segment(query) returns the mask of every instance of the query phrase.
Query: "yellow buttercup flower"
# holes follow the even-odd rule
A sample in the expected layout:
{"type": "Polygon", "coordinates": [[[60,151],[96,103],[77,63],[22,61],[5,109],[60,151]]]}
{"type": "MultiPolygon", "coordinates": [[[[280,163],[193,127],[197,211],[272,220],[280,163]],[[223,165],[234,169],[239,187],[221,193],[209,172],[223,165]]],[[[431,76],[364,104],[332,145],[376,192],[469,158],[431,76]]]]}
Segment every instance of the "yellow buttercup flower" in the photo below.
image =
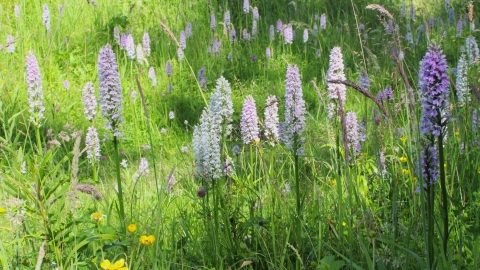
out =
{"type": "Polygon", "coordinates": [[[459,136],[461,134],[457,131],[453,133],[456,135],[454,136],[459,136]]]}
{"type": "Polygon", "coordinates": [[[401,138],[400,136],[400,140],[403,142],[406,142],[407,138],[406,136],[402,136],[401,138]]]}
{"type": "Polygon", "coordinates": [[[105,260],[100,263],[100,267],[103,269],[108,270],[112,264],[111,263],[109,260],[105,260]]]}
{"type": "Polygon", "coordinates": [[[145,246],[151,246],[155,240],[155,237],[153,235],[145,236],[147,235],[142,235],[139,239],[140,243],[145,246]]]}
{"type": "Polygon", "coordinates": [[[6,211],[6,209],[2,207],[0,207],[0,218],[6,211]]]}
{"type": "Polygon", "coordinates": [[[153,235],[149,235],[147,238],[147,239],[151,246],[151,243],[152,245],[155,240],[155,237],[153,235]]]}
{"type": "Polygon", "coordinates": [[[122,269],[120,268],[124,267],[125,263],[125,261],[123,258],[119,260],[114,263],[110,268],[111,269],[122,269]]]}
{"type": "Polygon", "coordinates": [[[128,232],[133,233],[135,233],[137,229],[137,228],[136,224],[129,224],[129,226],[127,228],[128,232]]]}
{"type": "Polygon", "coordinates": [[[105,270],[128,270],[128,269],[125,265],[125,259],[121,259],[112,264],[109,260],[104,260],[100,265],[101,268],[105,270]]]}
{"type": "Polygon", "coordinates": [[[404,163],[407,162],[408,158],[407,160],[407,157],[401,157],[399,158],[400,162],[404,163]]]}
{"type": "Polygon", "coordinates": [[[334,179],[332,180],[331,181],[330,179],[329,184],[332,186],[336,185],[336,180],[334,179]]]}
{"type": "Polygon", "coordinates": [[[402,169],[402,173],[405,175],[408,175],[409,174],[409,170],[405,169],[402,169]]]}
{"type": "Polygon", "coordinates": [[[97,212],[96,212],[92,214],[91,217],[93,220],[97,221],[97,222],[102,220],[103,217],[101,213],[97,212]]]}

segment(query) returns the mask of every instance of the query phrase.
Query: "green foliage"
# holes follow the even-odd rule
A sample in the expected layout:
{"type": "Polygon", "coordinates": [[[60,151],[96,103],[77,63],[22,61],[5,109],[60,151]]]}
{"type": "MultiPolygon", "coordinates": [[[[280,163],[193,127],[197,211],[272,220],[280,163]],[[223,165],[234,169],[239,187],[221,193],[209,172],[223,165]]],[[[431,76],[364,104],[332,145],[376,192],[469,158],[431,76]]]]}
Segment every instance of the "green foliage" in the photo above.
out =
{"type": "MultiPolygon", "coordinates": [[[[418,64],[432,41],[441,46],[450,68],[456,67],[467,36],[478,36],[466,20],[461,36],[456,36],[456,23],[468,12],[468,1],[451,1],[455,19],[450,21],[444,2],[430,6],[425,0],[415,4],[415,19],[403,15],[401,1],[385,1],[384,7],[393,17],[394,33],[388,34],[389,17],[378,10],[367,9],[368,1],[337,0],[281,1],[250,0],[250,8],[257,7],[260,13],[257,35],[247,42],[242,40],[244,28],[251,34],[253,18],[243,12],[243,1],[48,1],[29,0],[0,3],[0,40],[6,41],[8,34],[15,38],[15,53],[8,53],[5,42],[0,42],[0,216],[0,269],[33,269],[42,262],[42,268],[77,269],[98,269],[104,260],[117,261],[124,258],[129,269],[293,269],[395,269],[400,268],[477,269],[480,264],[480,198],[478,140],[480,129],[473,127],[472,112],[479,109],[478,99],[472,91],[477,84],[478,62],[469,66],[468,79],[472,99],[462,107],[458,105],[456,74],[451,70],[450,120],[447,125],[448,135],[444,143],[446,190],[448,194],[448,213],[435,206],[432,216],[438,223],[432,238],[428,236],[424,192],[415,192],[421,185],[419,118],[421,110],[417,94],[418,64]],[[241,139],[240,122],[243,101],[248,94],[254,96],[263,131],[265,102],[270,93],[278,97],[280,121],[284,121],[285,71],[288,64],[299,65],[307,110],[304,155],[296,157],[282,142],[273,142],[263,136],[259,143],[244,145],[241,139]],[[222,137],[222,162],[231,156],[233,173],[214,180],[196,174],[192,141],[193,130],[221,75],[231,83],[234,113],[232,134],[222,137]],[[347,80],[358,82],[361,69],[366,69],[371,81],[370,93],[375,96],[389,84],[394,90],[394,100],[381,103],[389,116],[383,117],[373,101],[348,87],[344,112],[353,111],[366,123],[366,141],[362,142],[360,151],[345,151],[340,117],[327,118],[328,103],[326,79],[330,51],[335,45],[341,47],[347,80]],[[91,122],[84,117],[82,91],[88,81],[93,81],[98,101],[98,51],[107,43],[111,44],[117,58],[123,91],[124,138],[115,146],[98,109],[96,118],[91,122]],[[25,58],[30,50],[35,54],[39,63],[43,88],[46,121],[37,126],[31,123],[25,78],[25,58]],[[151,51],[147,65],[128,59],[126,51],[116,42],[113,29],[117,26],[122,34],[130,32],[138,45],[146,31],[151,37],[151,51]],[[88,128],[94,126],[100,133],[102,159],[87,158],[85,136],[88,128]],[[275,32],[275,40],[269,40],[269,26],[280,20],[292,24],[296,37],[292,45],[284,44],[282,33],[275,32]],[[192,37],[188,39],[183,62],[178,60],[176,38],[192,22],[192,37]],[[231,10],[231,22],[238,36],[234,44],[224,30],[223,17],[225,9],[231,10]],[[442,219],[447,215],[449,220],[448,254],[442,255],[442,219]],[[42,8],[45,3],[50,8],[52,32],[47,32],[42,23],[42,8]],[[427,260],[427,238],[438,246],[433,264],[427,260]],[[207,88],[201,89],[197,73],[206,66],[207,88]],[[326,13],[327,27],[313,34],[314,23],[320,28],[319,16],[326,13]],[[207,53],[214,40],[221,42],[220,53],[207,53]],[[153,86],[147,74],[151,66],[155,68],[157,84],[153,86]],[[142,157],[149,161],[149,171],[141,171],[139,164],[142,157]],[[216,14],[216,31],[210,30],[210,16],[216,14]],[[172,62],[173,75],[166,76],[166,61],[172,62]],[[413,43],[406,41],[407,25],[411,28],[413,43]],[[303,29],[309,30],[309,42],[302,41],[303,29]],[[197,196],[201,186],[206,189],[206,197],[197,196]],[[20,18],[14,15],[15,4],[20,7],[20,18]],[[233,145],[240,145],[240,154],[233,153],[233,145]],[[273,58],[267,59],[265,51],[269,46],[273,58]],[[124,230],[131,224],[136,224],[136,231],[124,230]],[[398,63],[393,60],[392,52],[401,58],[398,63]],[[69,81],[70,89],[62,87],[65,80],[69,81]],[[120,182],[123,196],[116,191],[120,182]],[[145,242],[151,234],[156,240],[145,242]],[[136,77],[142,89],[142,98],[136,77]]],[[[478,24],[479,6],[473,2],[473,20],[478,24]]],[[[438,194],[433,205],[443,203],[438,194]]]]}

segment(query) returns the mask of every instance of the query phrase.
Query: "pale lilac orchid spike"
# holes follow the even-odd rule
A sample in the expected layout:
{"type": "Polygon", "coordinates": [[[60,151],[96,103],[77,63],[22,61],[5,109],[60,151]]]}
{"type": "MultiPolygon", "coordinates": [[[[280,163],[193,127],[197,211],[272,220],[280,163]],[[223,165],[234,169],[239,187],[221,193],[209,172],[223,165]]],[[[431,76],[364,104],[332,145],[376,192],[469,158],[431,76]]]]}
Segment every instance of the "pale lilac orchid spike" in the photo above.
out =
{"type": "Polygon", "coordinates": [[[120,39],[120,48],[121,50],[125,50],[126,49],[127,39],[127,35],[126,33],[122,33],[120,39]]]}
{"type": "Polygon", "coordinates": [[[26,80],[28,88],[28,98],[30,117],[30,121],[39,124],[44,120],[45,116],[44,117],[45,107],[43,101],[44,98],[42,89],[41,76],[39,67],[36,56],[31,52],[26,58],[26,80]]]}
{"type": "Polygon", "coordinates": [[[267,47],[266,50],[266,57],[267,59],[271,59],[271,51],[270,47],[267,47]]]}
{"type": "Polygon", "coordinates": [[[355,112],[349,111],[351,112],[347,112],[345,119],[346,131],[346,136],[348,144],[350,149],[354,149],[355,150],[358,146],[359,142],[358,125],[357,117],[355,112]]]}
{"type": "Polygon", "coordinates": [[[303,36],[303,41],[304,43],[308,42],[309,35],[308,30],[309,29],[304,29],[303,36]]]}
{"type": "Polygon", "coordinates": [[[463,107],[466,103],[471,101],[469,88],[468,87],[467,75],[468,71],[468,63],[466,58],[467,58],[465,54],[462,54],[459,59],[456,71],[456,83],[458,103],[459,107],[463,107]]]}
{"type": "Polygon", "coordinates": [[[100,141],[98,137],[98,133],[95,127],[93,126],[92,126],[88,128],[85,140],[85,142],[87,150],[87,158],[89,162],[89,163],[93,163],[93,160],[99,161],[101,156],[100,151],[100,141]]]}
{"type": "Polygon", "coordinates": [[[292,44],[293,42],[293,29],[291,24],[289,24],[285,27],[284,28],[283,34],[284,36],[284,43],[287,44],[292,44]]]}
{"type": "Polygon", "coordinates": [[[170,62],[171,61],[167,61],[166,66],[166,75],[169,77],[173,76],[172,75],[172,66],[170,62]]]}
{"type": "Polygon", "coordinates": [[[277,32],[282,33],[283,31],[283,22],[279,19],[278,18],[277,25],[277,32]]]}
{"type": "Polygon", "coordinates": [[[306,112],[305,103],[303,96],[302,85],[299,70],[296,65],[288,65],[287,70],[285,84],[285,130],[283,134],[283,140],[285,141],[287,148],[297,150],[296,154],[300,156],[303,152],[303,144],[305,139],[301,137],[305,128],[305,116],[306,112]]]}
{"type": "Polygon", "coordinates": [[[148,77],[151,81],[152,86],[156,86],[157,85],[157,81],[155,72],[154,67],[150,67],[148,74],[148,77]]]}
{"type": "Polygon", "coordinates": [[[97,100],[94,93],[95,92],[93,83],[92,82],[88,82],[85,86],[82,93],[82,97],[84,106],[84,114],[87,119],[87,120],[92,121],[95,119],[97,106],[97,100]]]}
{"type": "Polygon", "coordinates": [[[226,10],[224,14],[224,24],[228,31],[229,30],[230,30],[231,19],[230,16],[230,11],[228,10],[226,10]]]}
{"type": "Polygon", "coordinates": [[[252,12],[253,14],[253,20],[259,20],[260,16],[259,17],[259,12],[257,7],[254,7],[252,12]]]}
{"type": "Polygon", "coordinates": [[[258,21],[254,20],[252,22],[252,37],[255,37],[256,36],[257,28],[257,22],[258,21]]]}
{"type": "Polygon", "coordinates": [[[110,44],[103,46],[99,54],[98,61],[99,94],[100,98],[100,104],[102,116],[106,118],[106,129],[112,131],[115,137],[122,137],[122,134],[119,130],[120,126],[123,122],[123,118],[122,113],[123,109],[122,104],[122,88],[115,55],[110,44]]]}
{"type": "Polygon", "coordinates": [[[69,90],[70,88],[70,84],[68,80],[64,80],[63,85],[66,90],[69,90]]]}
{"type": "Polygon", "coordinates": [[[324,12],[321,16],[320,23],[320,28],[323,30],[327,29],[326,28],[326,16],[324,12]]]}
{"type": "Polygon", "coordinates": [[[182,30],[180,33],[179,40],[179,44],[181,49],[184,50],[186,49],[186,35],[184,31],[182,30]]]}
{"type": "Polygon", "coordinates": [[[248,14],[250,10],[250,7],[249,0],[244,0],[243,5],[243,12],[248,14]]]}
{"type": "Polygon", "coordinates": [[[14,14],[16,18],[16,19],[20,19],[20,7],[17,5],[15,5],[14,8],[14,14]]]}
{"type": "Polygon", "coordinates": [[[213,121],[214,117],[212,117],[210,110],[203,110],[200,120],[200,123],[194,127],[193,136],[193,148],[195,155],[195,162],[197,175],[213,179],[218,179],[220,176],[221,167],[220,148],[220,139],[222,135],[218,133],[219,129],[216,121],[213,121]]]}
{"type": "Polygon", "coordinates": [[[50,12],[47,4],[44,4],[43,7],[43,14],[42,16],[43,20],[43,24],[47,31],[50,32],[51,32],[50,19],[50,12]]]}
{"type": "Polygon", "coordinates": [[[186,38],[190,38],[192,35],[192,26],[191,22],[188,22],[186,28],[185,32],[186,36],[186,38]]]}
{"type": "Polygon", "coordinates": [[[150,38],[148,33],[146,31],[143,36],[142,41],[144,55],[148,57],[149,56],[151,55],[150,38]]]}
{"type": "Polygon", "coordinates": [[[265,118],[264,124],[265,128],[265,136],[271,139],[275,142],[279,140],[279,134],[278,127],[279,123],[278,108],[278,103],[277,99],[275,95],[270,95],[267,99],[266,103],[266,107],[264,112],[265,118]]]}
{"type": "MultiPolygon", "coordinates": [[[[226,135],[230,134],[232,128],[230,123],[233,121],[232,116],[234,111],[232,102],[231,95],[232,94],[230,84],[224,77],[220,77],[216,82],[215,92],[211,95],[209,104],[210,112],[212,116],[211,122],[215,123],[215,127],[219,129],[218,132],[226,135]]],[[[201,75],[204,76],[204,74],[201,75]]]]}
{"type": "Polygon", "coordinates": [[[182,61],[185,57],[183,50],[179,47],[177,51],[178,57],[178,61],[182,61]]]}
{"type": "Polygon", "coordinates": [[[248,95],[245,100],[243,105],[241,121],[241,132],[244,144],[255,143],[258,139],[259,132],[257,112],[256,110],[255,101],[251,95],[248,95]]]}
{"type": "MultiPolygon", "coordinates": [[[[346,80],[344,72],[343,56],[340,47],[335,47],[331,50],[329,64],[329,68],[327,72],[327,81],[334,80],[338,80],[342,81],[346,80]]],[[[342,84],[332,83],[327,83],[328,95],[329,100],[341,98],[340,99],[344,102],[346,98],[346,86],[342,84]]]]}
{"type": "Polygon", "coordinates": [[[127,57],[132,60],[135,59],[136,55],[135,56],[136,49],[135,51],[135,46],[134,42],[133,37],[130,33],[129,35],[128,33],[126,43],[126,48],[125,48],[127,53],[127,57]]]}
{"type": "Polygon", "coordinates": [[[211,13],[211,18],[210,25],[212,30],[216,30],[216,18],[214,13],[211,13]]]}
{"type": "Polygon", "coordinates": [[[236,37],[236,31],[235,29],[231,29],[230,34],[231,42],[232,44],[235,43],[236,37]]]}

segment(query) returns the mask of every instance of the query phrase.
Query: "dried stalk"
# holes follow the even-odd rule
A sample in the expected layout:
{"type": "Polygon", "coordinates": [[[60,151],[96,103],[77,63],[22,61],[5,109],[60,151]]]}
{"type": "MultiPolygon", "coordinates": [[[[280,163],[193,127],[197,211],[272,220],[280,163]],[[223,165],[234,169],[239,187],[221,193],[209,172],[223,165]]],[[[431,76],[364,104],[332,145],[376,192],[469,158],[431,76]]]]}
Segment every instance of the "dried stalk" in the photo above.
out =
{"type": "Polygon", "coordinates": [[[317,94],[319,99],[322,103],[324,106],[325,108],[325,101],[322,96],[320,91],[314,80],[311,81],[311,82],[316,91],[317,94]]]}
{"type": "Polygon", "coordinates": [[[382,112],[385,117],[388,118],[388,114],[386,110],[383,106],[371,93],[366,90],[362,88],[356,84],[350,81],[333,80],[329,80],[328,83],[332,83],[341,84],[352,87],[353,88],[361,93],[365,96],[369,98],[376,103],[376,104],[382,112]]]}
{"type": "Polygon", "coordinates": [[[383,7],[377,4],[371,4],[366,7],[366,9],[368,9],[377,10],[386,15],[391,19],[394,20],[394,17],[390,14],[388,10],[387,10],[383,7]]]}
{"type": "Polygon", "coordinates": [[[160,21],[160,23],[161,27],[165,30],[176,43],[178,47],[180,47],[179,43],[176,38],[175,36],[169,28],[164,23],[160,21]]]}

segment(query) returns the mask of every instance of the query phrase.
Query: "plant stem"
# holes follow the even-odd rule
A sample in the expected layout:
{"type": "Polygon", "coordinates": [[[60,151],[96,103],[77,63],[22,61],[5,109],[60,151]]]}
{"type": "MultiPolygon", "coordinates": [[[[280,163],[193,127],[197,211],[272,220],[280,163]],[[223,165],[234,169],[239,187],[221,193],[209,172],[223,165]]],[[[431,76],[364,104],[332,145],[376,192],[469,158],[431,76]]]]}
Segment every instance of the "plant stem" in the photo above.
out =
{"type": "MultiPolygon", "coordinates": [[[[295,182],[296,204],[296,212],[297,216],[296,231],[298,244],[297,248],[299,253],[301,257],[302,255],[302,220],[301,209],[300,192],[299,169],[299,157],[297,151],[298,144],[298,140],[297,136],[295,136],[294,141],[294,170],[295,182]]],[[[300,269],[301,265],[299,260],[297,260],[296,263],[296,269],[300,269]]]]}
{"type": "Polygon", "coordinates": [[[442,206],[443,210],[442,215],[444,228],[443,229],[443,250],[445,257],[447,257],[449,232],[448,231],[449,226],[448,215],[448,200],[446,187],[445,170],[444,166],[445,160],[443,149],[443,134],[438,137],[439,164],[440,170],[440,181],[442,192],[442,206]]]}
{"type": "Polygon", "coordinates": [[[36,131],[37,147],[38,153],[41,157],[43,154],[42,146],[41,142],[40,131],[40,126],[38,126],[36,127],[36,131]]]}
{"type": "Polygon", "coordinates": [[[120,206],[119,215],[121,228],[121,232],[126,234],[125,221],[125,216],[123,200],[123,195],[121,178],[120,173],[120,163],[118,149],[118,141],[117,136],[114,136],[114,155],[116,171],[116,175],[117,181],[118,191],[117,196],[118,194],[119,208],[120,206]]]}
{"type": "Polygon", "coordinates": [[[427,193],[427,207],[428,229],[428,238],[427,242],[428,260],[429,268],[433,270],[434,253],[433,244],[434,232],[433,234],[434,226],[433,216],[434,208],[434,187],[432,184],[428,189],[426,193],[427,193]]]}
{"type": "Polygon", "coordinates": [[[221,260],[218,260],[220,256],[218,246],[219,248],[219,218],[218,214],[219,210],[218,204],[219,196],[218,180],[212,180],[212,182],[214,194],[213,199],[214,197],[214,223],[215,221],[214,228],[214,238],[215,244],[214,242],[215,250],[215,264],[218,269],[220,266],[221,260]]]}

